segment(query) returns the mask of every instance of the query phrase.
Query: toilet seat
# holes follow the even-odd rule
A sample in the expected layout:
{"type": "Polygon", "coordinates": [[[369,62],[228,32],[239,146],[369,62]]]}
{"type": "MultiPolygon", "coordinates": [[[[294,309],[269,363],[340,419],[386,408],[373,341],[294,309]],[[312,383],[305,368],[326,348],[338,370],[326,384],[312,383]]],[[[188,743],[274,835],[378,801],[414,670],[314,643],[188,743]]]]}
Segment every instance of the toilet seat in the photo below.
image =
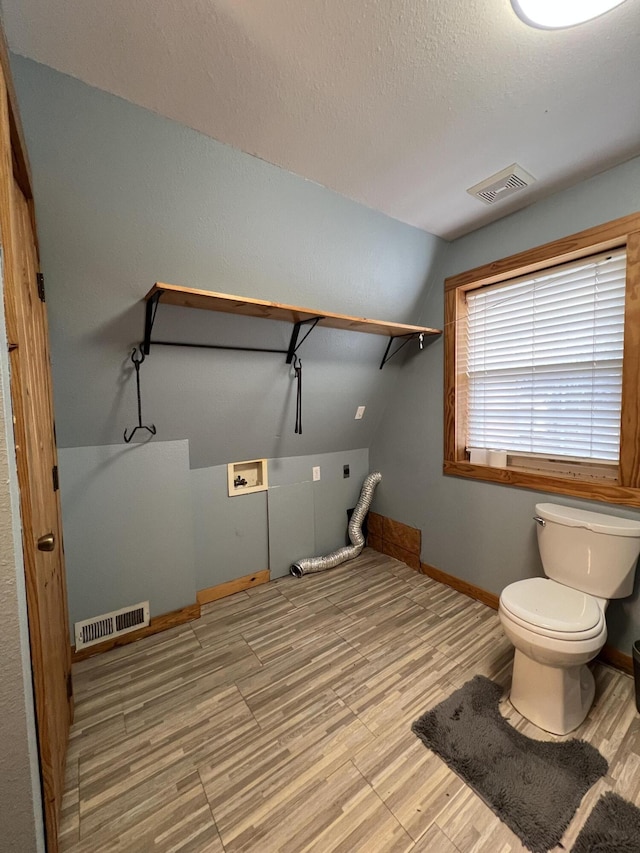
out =
{"type": "Polygon", "coordinates": [[[568,642],[587,640],[597,636],[606,630],[604,613],[597,600],[592,596],[545,578],[531,578],[511,584],[504,589],[500,598],[500,607],[505,617],[521,627],[540,636],[558,639],[568,642]]]}

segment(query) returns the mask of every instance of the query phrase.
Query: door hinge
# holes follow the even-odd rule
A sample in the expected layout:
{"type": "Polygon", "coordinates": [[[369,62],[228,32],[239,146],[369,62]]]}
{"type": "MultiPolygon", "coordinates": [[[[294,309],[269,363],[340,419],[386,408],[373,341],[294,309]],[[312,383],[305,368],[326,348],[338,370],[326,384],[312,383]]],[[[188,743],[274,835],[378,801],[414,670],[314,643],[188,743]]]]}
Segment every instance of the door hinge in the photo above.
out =
{"type": "Polygon", "coordinates": [[[39,272],[36,275],[38,294],[39,297],[42,302],[45,302],[45,296],[44,275],[39,272]]]}
{"type": "Polygon", "coordinates": [[[73,696],[72,676],[71,672],[68,672],[66,681],[67,697],[69,699],[73,696]]]}
{"type": "Polygon", "coordinates": [[[53,488],[54,492],[59,491],[59,480],[58,465],[52,467],[52,472],[53,488]]]}

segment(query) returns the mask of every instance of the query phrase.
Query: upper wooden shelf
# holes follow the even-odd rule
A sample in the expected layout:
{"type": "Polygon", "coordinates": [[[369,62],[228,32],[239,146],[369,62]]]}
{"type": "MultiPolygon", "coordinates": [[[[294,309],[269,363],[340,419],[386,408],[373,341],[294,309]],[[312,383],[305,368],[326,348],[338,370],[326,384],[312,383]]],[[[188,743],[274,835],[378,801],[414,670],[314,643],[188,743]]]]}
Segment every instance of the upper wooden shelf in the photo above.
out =
{"type": "Polygon", "coordinates": [[[363,318],[261,300],[161,283],[156,283],[145,297],[147,301],[160,298],[163,304],[194,308],[281,321],[287,321],[295,324],[307,322],[319,318],[317,325],[333,328],[381,335],[394,338],[415,335],[439,335],[442,331],[432,328],[363,318]]]}

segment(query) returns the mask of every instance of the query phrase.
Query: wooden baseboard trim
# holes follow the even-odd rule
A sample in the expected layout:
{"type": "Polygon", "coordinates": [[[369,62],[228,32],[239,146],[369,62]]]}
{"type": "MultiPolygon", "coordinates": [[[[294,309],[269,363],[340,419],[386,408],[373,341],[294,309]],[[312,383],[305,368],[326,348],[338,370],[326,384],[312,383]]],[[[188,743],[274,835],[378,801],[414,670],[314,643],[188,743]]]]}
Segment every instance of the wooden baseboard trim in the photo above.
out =
{"type": "Polygon", "coordinates": [[[468,582],[446,573],[426,563],[421,563],[421,572],[435,580],[445,584],[470,597],[481,602],[497,611],[499,603],[499,596],[485,590],[468,582]]]}
{"type": "Polygon", "coordinates": [[[606,644],[598,655],[598,659],[604,663],[608,664],[633,676],[633,657],[624,653],[610,644],[606,644]]]}
{"type": "Polygon", "coordinates": [[[269,582],[270,578],[270,572],[269,569],[248,575],[208,588],[197,591],[196,598],[198,604],[203,605],[233,594],[237,592],[269,582]]]}
{"type": "Polygon", "coordinates": [[[421,530],[393,519],[372,512],[368,513],[368,524],[367,545],[378,552],[399,560],[416,571],[420,571],[421,535],[421,530]]]}
{"type": "MultiPolygon", "coordinates": [[[[451,587],[456,590],[497,610],[499,605],[499,596],[487,591],[468,582],[455,577],[425,563],[421,563],[421,572],[435,580],[451,587]]],[[[628,674],[633,674],[633,660],[631,656],[624,653],[612,645],[606,644],[598,655],[598,660],[628,674]]]]}
{"type": "Polygon", "coordinates": [[[200,604],[196,603],[186,607],[152,618],[149,625],[126,634],[121,635],[78,651],[72,645],[72,663],[78,662],[120,646],[126,645],[148,636],[158,633],[186,622],[192,621],[200,617],[200,604]]]}

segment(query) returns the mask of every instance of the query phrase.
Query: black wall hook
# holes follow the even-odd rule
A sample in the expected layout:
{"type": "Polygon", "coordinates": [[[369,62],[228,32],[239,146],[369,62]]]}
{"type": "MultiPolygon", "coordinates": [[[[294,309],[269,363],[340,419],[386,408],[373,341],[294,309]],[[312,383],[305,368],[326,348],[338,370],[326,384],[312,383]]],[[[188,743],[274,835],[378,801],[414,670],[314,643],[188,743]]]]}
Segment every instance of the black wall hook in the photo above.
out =
{"type": "Polygon", "coordinates": [[[293,359],[293,365],[297,382],[296,408],[295,434],[302,434],[302,362],[294,352],[292,359],[293,359]]]}
{"type": "Polygon", "coordinates": [[[146,430],[152,435],[156,435],[156,428],[153,424],[148,426],[142,424],[141,394],[140,387],[140,365],[145,361],[145,357],[142,346],[140,349],[140,358],[135,358],[139,348],[134,347],[131,354],[131,360],[135,368],[136,372],[137,400],[138,416],[138,425],[131,430],[127,437],[127,429],[124,430],[124,439],[125,443],[129,443],[137,431],[141,429],[146,430]]]}

